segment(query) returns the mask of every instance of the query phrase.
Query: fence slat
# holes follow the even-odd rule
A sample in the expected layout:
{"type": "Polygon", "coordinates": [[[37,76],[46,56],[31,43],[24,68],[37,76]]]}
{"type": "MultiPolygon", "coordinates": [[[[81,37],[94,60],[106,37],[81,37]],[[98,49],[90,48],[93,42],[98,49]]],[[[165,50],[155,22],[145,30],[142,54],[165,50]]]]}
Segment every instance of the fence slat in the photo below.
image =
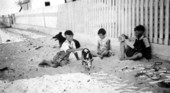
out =
{"type": "Polygon", "coordinates": [[[131,0],[128,0],[128,12],[127,21],[128,19],[127,25],[128,27],[127,32],[128,30],[128,35],[130,38],[132,29],[131,24],[131,20],[132,16],[131,18],[131,12],[132,8],[130,7],[132,6],[131,3],[132,5],[131,0]]]}
{"type": "Polygon", "coordinates": [[[123,4],[124,8],[123,11],[124,9],[124,16],[123,14],[124,18],[124,23],[123,21],[124,25],[123,23],[124,27],[123,26],[124,30],[124,34],[128,35],[126,34],[128,33],[127,30],[127,0],[124,0],[124,6],[123,4]]]}
{"type": "Polygon", "coordinates": [[[160,14],[160,15],[159,19],[160,17],[159,24],[160,22],[159,27],[159,44],[163,44],[163,31],[164,33],[163,25],[163,21],[164,15],[163,17],[164,9],[164,5],[163,7],[164,3],[164,0],[160,0],[160,4],[159,2],[160,8],[160,12],[159,10],[160,14]]]}
{"type": "Polygon", "coordinates": [[[165,14],[166,12],[165,17],[165,39],[164,44],[167,45],[169,44],[169,37],[170,33],[169,32],[169,20],[170,22],[169,17],[170,19],[169,15],[170,17],[169,13],[170,11],[169,7],[170,1],[168,0],[166,0],[166,5],[165,3],[166,9],[166,10],[165,14]]]}
{"type": "Polygon", "coordinates": [[[121,34],[125,33],[124,32],[124,0],[121,0],[121,34]]]}
{"type": "Polygon", "coordinates": [[[112,3],[113,6],[112,7],[114,10],[113,9],[114,17],[112,24],[112,27],[115,27],[115,31],[114,38],[117,38],[118,36],[118,15],[117,17],[118,13],[118,7],[117,6],[118,2],[117,1],[119,0],[113,0],[115,1],[112,0],[113,5],[112,3]],[[114,25],[116,26],[113,26],[114,25]]]}
{"type": "Polygon", "coordinates": [[[144,0],[140,0],[140,24],[143,25],[144,23],[144,16],[143,18],[144,14],[144,0]]]}
{"type": "MultiPolygon", "coordinates": [[[[132,29],[134,29],[135,25],[135,1],[137,0],[132,0],[132,29]]],[[[131,36],[134,36],[134,30],[132,30],[132,31],[131,34],[132,32],[131,36]]]]}
{"type": "Polygon", "coordinates": [[[120,34],[120,5],[119,4],[120,0],[116,0],[116,6],[114,7],[117,7],[117,13],[116,11],[117,15],[116,14],[117,18],[117,23],[116,21],[117,27],[117,35],[119,38],[120,34]]]}
{"type": "Polygon", "coordinates": [[[139,25],[140,21],[139,13],[140,9],[139,11],[140,4],[139,6],[139,0],[136,0],[136,8],[135,6],[136,10],[135,12],[136,16],[135,18],[136,22],[136,26],[139,25]]]}
{"type": "Polygon", "coordinates": [[[159,0],[155,0],[154,3],[154,41],[152,42],[157,43],[158,41],[158,6],[159,0]]]}
{"type": "Polygon", "coordinates": [[[144,24],[146,31],[145,32],[145,36],[148,37],[149,36],[149,32],[147,31],[149,31],[148,27],[149,29],[148,25],[149,27],[148,20],[149,22],[148,17],[148,13],[149,15],[148,10],[149,5],[148,2],[149,4],[148,0],[145,0],[145,2],[144,6],[145,4],[144,8],[145,12],[144,13],[145,15],[144,20],[144,24]]]}
{"type": "Polygon", "coordinates": [[[149,35],[149,39],[151,43],[153,40],[153,0],[148,0],[150,1],[149,4],[149,11],[150,9],[149,14],[149,32],[150,30],[149,35]]]}
{"type": "Polygon", "coordinates": [[[122,14],[121,8],[121,4],[122,0],[118,0],[119,5],[118,3],[119,12],[119,16],[118,14],[119,20],[119,31],[118,31],[120,36],[122,29],[121,26],[122,28],[121,23],[121,17],[122,19],[121,15],[122,16],[121,12],[122,14]]]}
{"type": "Polygon", "coordinates": [[[111,17],[112,19],[111,15],[112,17],[112,9],[111,4],[111,0],[108,0],[107,4],[108,2],[108,27],[109,33],[109,37],[113,37],[112,36],[111,23],[112,22],[111,17]]]}

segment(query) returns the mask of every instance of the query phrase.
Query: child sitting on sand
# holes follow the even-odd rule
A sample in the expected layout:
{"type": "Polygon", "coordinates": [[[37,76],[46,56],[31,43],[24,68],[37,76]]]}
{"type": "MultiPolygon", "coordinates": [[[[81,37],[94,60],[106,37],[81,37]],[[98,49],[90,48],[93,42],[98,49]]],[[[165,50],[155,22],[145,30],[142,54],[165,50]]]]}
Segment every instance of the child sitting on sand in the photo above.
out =
{"type": "Polygon", "coordinates": [[[76,49],[76,46],[74,41],[73,40],[73,32],[69,30],[68,29],[65,33],[66,40],[64,42],[61,46],[60,51],[54,56],[52,61],[49,61],[43,60],[43,62],[42,62],[38,65],[42,67],[47,66],[55,67],[62,66],[63,66],[69,63],[69,57],[70,53],[74,53],[78,61],[79,59],[78,55],[76,51],[80,50],[82,49],[76,49]]]}
{"type": "MultiPolygon", "coordinates": [[[[67,30],[65,33],[66,40],[64,42],[61,46],[60,51],[64,51],[65,53],[66,54],[62,57],[67,57],[68,58],[70,54],[70,53],[74,53],[75,56],[78,61],[79,59],[79,57],[76,51],[80,49],[76,49],[76,46],[74,41],[73,40],[73,35],[74,35],[72,31],[71,30],[67,30]]],[[[62,58],[61,57],[61,59],[62,59],[62,58]]]]}
{"type": "Polygon", "coordinates": [[[134,30],[135,32],[135,38],[129,38],[125,35],[124,34],[119,37],[120,43],[120,49],[121,55],[120,60],[132,60],[139,59],[143,57],[147,58],[147,59],[151,58],[151,49],[150,44],[147,38],[147,37],[144,36],[145,30],[144,26],[140,25],[138,26],[136,26],[134,30]]]}
{"type": "Polygon", "coordinates": [[[111,52],[111,48],[110,39],[106,37],[106,33],[105,29],[101,28],[100,30],[99,28],[98,35],[100,39],[98,40],[97,51],[98,56],[102,59],[105,57],[107,57],[111,56],[112,50],[111,52]]]}

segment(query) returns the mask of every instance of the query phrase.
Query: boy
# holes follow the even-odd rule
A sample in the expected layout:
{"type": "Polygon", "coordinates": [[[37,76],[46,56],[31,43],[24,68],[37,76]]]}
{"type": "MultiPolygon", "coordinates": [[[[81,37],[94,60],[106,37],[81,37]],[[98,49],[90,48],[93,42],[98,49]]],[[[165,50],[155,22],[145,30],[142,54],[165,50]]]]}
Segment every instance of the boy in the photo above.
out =
{"type": "Polygon", "coordinates": [[[61,46],[60,51],[54,56],[52,61],[49,61],[43,60],[43,62],[42,62],[38,65],[42,67],[47,66],[55,67],[62,66],[63,66],[69,63],[69,56],[72,51],[75,55],[78,61],[79,59],[77,52],[74,52],[81,49],[76,49],[76,47],[75,43],[73,39],[73,32],[69,30],[68,29],[65,33],[66,40],[64,42],[61,46]]]}
{"type": "Polygon", "coordinates": [[[68,56],[69,56],[71,52],[73,52],[77,60],[79,60],[79,58],[77,52],[74,52],[78,50],[77,48],[76,50],[76,46],[75,43],[73,39],[73,35],[74,35],[72,31],[71,30],[67,30],[65,33],[66,40],[64,42],[61,46],[60,50],[63,51],[65,51],[67,57],[68,56]]]}
{"type": "Polygon", "coordinates": [[[129,38],[125,35],[120,35],[122,36],[118,39],[121,41],[120,46],[121,55],[120,60],[134,60],[139,59],[143,57],[148,58],[146,59],[150,59],[151,57],[151,48],[148,40],[144,35],[145,30],[144,26],[140,25],[138,26],[136,26],[134,30],[135,32],[135,38],[129,38]]]}
{"type": "Polygon", "coordinates": [[[105,34],[106,36],[106,32],[105,29],[101,28],[100,30],[99,28],[98,35],[100,39],[98,41],[97,49],[97,53],[102,60],[103,58],[104,57],[109,57],[111,53],[111,50],[110,39],[106,38],[105,34]]]}

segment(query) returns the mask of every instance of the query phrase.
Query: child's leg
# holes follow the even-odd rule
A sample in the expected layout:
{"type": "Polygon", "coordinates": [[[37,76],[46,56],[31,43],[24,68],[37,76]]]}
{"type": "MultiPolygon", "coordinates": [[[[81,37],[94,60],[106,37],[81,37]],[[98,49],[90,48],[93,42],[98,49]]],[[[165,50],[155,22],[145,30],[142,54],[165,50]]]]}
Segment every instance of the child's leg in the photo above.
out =
{"type": "Polygon", "coordinates": [[[98,53],[95,51],[91,51],[92,57],[98,57],[98,53]]]}
{"type": "Polygon", "coordinates": [[[77,52],[74,53],[74,54],[77,60],[80,60],[77,52]]]}
{"type": "Polygon", "coordinates": [[[125,42],[121,42],[120,45],[120,60],[121,60],[125,59],[126,55],[125,57],[127,48],[128,47],[125,42]]]}
{"type": "Polygon", "coordinates": [[[108,57],[109,56],[109,52],[110,51],[106,50],[102,52],[100,58],[103,59],[103,57],[108,57]]]}
{"type": "Polygon", "coordinates": [[[131,57],[127,57],[124,59],[129,60],[133,60],[137,59],[142,58],[143,54],[142,56],[142,53],[137,53],[135,54],[131,57]]]}
{"type": "MultiPolygon", "coordinates": [[[[65,57],[68,57],[68,59],[71,52],[67,51],[66,52],[66,53],[58,58],[59,57],[55,57],[59,59],[53,59],[54,61],[57,60],[58,62],[62,61],[65,57]]],[[[57,54],[56,56],[58,56],[57,54]]]]}

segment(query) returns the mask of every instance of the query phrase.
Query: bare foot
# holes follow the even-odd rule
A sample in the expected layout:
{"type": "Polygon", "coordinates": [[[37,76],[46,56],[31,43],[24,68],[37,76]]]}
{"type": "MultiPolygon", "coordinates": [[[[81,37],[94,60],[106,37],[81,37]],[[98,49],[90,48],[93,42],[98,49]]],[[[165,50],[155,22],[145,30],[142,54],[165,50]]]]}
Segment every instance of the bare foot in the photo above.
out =
{"type": "Polygon", "coordinates": [[[103,59],[103,56],[101,55],[99,55],[100,59],[103,59]]]}
{"type": "Polygon", "coordinates": [[[120,56],[120,60],[125,60],[126,59],[125,56],[120,56]]]}

